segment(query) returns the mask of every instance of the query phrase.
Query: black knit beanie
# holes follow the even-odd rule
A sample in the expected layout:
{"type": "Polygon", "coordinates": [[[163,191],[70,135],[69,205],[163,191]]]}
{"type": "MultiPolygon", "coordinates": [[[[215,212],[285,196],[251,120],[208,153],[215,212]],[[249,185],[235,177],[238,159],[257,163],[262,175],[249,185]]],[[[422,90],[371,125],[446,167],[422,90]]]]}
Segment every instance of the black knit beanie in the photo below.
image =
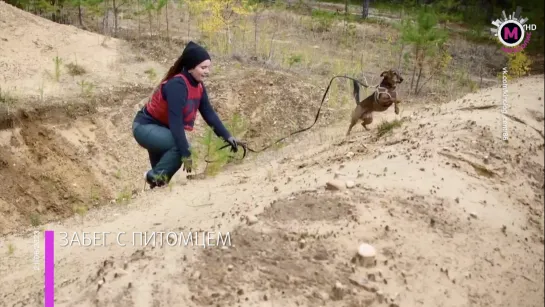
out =
{"type": "Polygon", "coordinates": [[[199,64],[206,60],[210,60],[210,57],[207,51],[202,47],[194,42],[190,41],[186,46],[182,53],[181,58],[182,56],[182,62],[181,60],[182,65],[185,69],[189,70],[195,67],[199,64]]]}

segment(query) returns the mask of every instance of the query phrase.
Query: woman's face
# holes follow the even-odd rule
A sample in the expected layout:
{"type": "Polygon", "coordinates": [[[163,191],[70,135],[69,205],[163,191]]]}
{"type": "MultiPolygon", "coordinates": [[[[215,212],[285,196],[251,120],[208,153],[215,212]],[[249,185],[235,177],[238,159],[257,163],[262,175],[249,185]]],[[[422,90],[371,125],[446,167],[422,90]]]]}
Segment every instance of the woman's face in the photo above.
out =
{"type": "Polygon", "coordinates": [[[205,60],[199,64],[194,68],[188,71],[195,79],[195,80],[199,82],[203,82],[206,77],[208,76],[210,69],[211,61],[209,60],[205,60]]]}

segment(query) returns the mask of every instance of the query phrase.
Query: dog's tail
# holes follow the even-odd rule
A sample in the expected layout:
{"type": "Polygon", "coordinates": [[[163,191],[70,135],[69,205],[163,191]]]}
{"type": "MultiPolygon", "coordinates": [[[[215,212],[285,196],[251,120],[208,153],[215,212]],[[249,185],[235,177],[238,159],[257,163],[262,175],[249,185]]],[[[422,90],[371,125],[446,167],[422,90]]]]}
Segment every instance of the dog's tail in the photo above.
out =
{"type": "Polygon", "coordinates": [[[353,79],[353,95],[356,104],[359,104],[360,100],[360,88],[359,83],[355,80],[353,79]]]}

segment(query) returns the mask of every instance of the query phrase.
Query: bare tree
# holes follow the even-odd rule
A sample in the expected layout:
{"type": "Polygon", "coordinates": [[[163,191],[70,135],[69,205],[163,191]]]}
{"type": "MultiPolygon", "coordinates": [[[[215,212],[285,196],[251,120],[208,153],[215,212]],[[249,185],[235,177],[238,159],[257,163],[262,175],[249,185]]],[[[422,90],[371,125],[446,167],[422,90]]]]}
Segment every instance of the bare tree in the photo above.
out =
{"type": "Polygon", "coordinates": [[[369,0],[363,0],[362,9],[362,18],[366,19],[367,17],[368,19],[369,11],[369,0]]]}

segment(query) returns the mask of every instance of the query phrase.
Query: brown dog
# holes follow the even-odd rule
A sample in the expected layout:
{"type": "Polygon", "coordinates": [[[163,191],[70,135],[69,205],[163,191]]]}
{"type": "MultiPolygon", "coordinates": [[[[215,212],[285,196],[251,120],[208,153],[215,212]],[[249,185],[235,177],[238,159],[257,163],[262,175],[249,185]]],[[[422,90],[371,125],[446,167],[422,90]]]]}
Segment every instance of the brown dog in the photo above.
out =
{"type": "MultiPolygon", "coordinates": [[[[357,102],[357,106],[352,113],[350,125],[346,134],[348,136],[358,120],[362,120],[362,126],[368,131],[367,125],[371,124],[373,120],[373,112],[382,112],[388,109],[393,104],[395,104],[395,113],[399,115],[399,109],[398,105],[401,101],[397,99],[396,87],[398,83],[402,83],[403,79],[396,69],[392,69],[382,72],[381,76],[383,79],[377,88],[375,92],[360,102],[357,102]]],[[[359,91],[359,89],[355,89],[355,93],[359,91]]]]}

